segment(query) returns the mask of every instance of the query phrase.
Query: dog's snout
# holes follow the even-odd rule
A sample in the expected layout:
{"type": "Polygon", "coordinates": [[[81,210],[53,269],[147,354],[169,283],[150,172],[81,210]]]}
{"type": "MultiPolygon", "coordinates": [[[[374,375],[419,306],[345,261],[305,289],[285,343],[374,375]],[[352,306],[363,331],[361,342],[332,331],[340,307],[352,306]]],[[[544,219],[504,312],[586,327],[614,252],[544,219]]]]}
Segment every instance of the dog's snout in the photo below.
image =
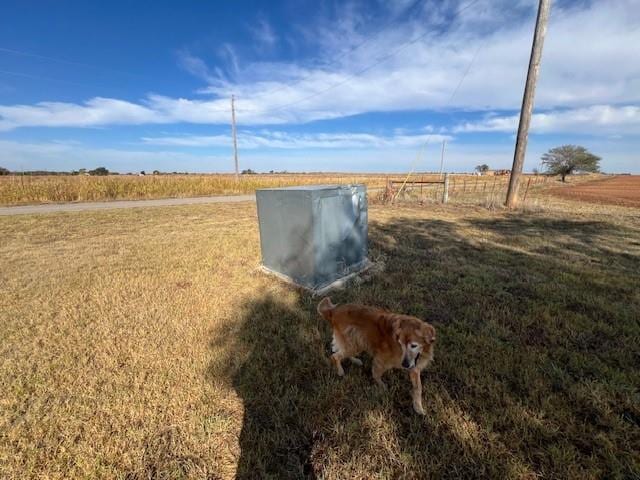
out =
{"type": "Polygon", "coordinates": [[[407,369],[410,368],[410,362],[408,358],[406,357],[404,357],[402,363],[402,367],[407,369]]]}

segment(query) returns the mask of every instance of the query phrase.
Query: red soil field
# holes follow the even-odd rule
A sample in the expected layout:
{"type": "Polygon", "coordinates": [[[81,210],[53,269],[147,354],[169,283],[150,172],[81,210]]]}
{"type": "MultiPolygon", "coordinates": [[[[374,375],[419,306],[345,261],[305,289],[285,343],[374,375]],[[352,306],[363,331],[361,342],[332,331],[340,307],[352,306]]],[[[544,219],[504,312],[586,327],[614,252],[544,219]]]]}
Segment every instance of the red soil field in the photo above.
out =
{"type": "Polygon", "coordinates": [[[550,194],[573,200],[583,201],[595,203],[610,204],[636,207],[640,207],[640,175],[620,175],[569,186],[557,187],[550,190],[550,194]]]}

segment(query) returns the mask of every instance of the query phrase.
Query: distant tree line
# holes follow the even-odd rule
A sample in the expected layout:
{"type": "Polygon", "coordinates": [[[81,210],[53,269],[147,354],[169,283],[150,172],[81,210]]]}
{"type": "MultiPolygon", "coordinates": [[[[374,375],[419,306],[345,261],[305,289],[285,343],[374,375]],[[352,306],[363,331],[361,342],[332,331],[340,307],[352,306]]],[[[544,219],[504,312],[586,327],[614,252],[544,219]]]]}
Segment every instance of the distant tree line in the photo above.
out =
{"type": "Polygon", "coordinates": [[[118,175],[118,172],[111,172],[104,167],[100,167],[90,170],[82,169],[70,171],[58,171],[36,170],[13,172],[3,167],[0,167],[0,175],[13,175],[36,176],[53,176],[76,175],[92,175],[97,176],[114,175],[118,175]]]}
{"type": "MultiPolygon", "coordinates": [[[[574,145],[564,145],[551,149],[541,157],[541,164],[547,175],[558,175],[564,183],[567,176],[575,173],[600,172],[599,165],[601,158],[593,154],[583,147],[574,145]]],[[[111,172],[105,167],[98,167],[92,170],[82,169],[70,171],[48,171],[40,170],[17,172],[12,172],[6,168],[0,166],[0,176],[12,175],[29,175],[33,176],[56,175],[88,175],[97,176],[118,175],[118,172],[111,172]]],[[[190,175],[190,172],[162,172],[158,170],[153,170],[153,175],[190,175]]],[[[476,171],[482,174],[490,173],[490,167],[486,164],[482,164],[475,167],[476,171]]],[[[254,175],[259,173],[249,168],[241,171],[241,175],[254,175]]],[[[278,171],[270,170],[267,174],[289,174],[288,170],[278,171]]],[[[532,171],[536,176],[539,172],[537,168],[532,171]]],[[[146,175],[144,169],[138,175],[146,175]]],[[[295,172],[300,175],[308,172],[295,172]]],[[[126,175],[133,175],[131,172],[126,175]]],[[[495,171],[498,173],[503,171],[495,171]]]]}

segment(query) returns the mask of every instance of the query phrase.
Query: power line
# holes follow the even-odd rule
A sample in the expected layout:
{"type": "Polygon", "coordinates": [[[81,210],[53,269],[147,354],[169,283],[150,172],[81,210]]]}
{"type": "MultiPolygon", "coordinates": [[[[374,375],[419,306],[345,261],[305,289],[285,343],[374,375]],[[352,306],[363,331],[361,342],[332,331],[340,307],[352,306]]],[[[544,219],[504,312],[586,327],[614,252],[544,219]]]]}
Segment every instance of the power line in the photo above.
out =
{"type": "MultiPolygon", "coordinates": [[[[334,64],[345,58],[364,45],[371,42],[376,36],[378,36],[391,25],[399,21],[400,18],[407,15],[419,5],[425,1],[423,0],[416,0],[403,14],[389,21],[382,26],[376,35],[369,36],[362,41],[336,57],[333,62],[334,64]]],[[[315,73],[310,73],[301,77],[295,81],[269,91],[259,94],[251,98],[259,98],[279,92],[283,90],[291,88],[311,78],[315,73]]]]}
{"type": "Polygon", "coordinates": [[[481,43],[476,50],[463,75],[450,97],[446,104],[447,106],[451,102],[457,93],[460,87],[466,78],[470,71],[476,59],[482,45],[481,43]]]}
{"type": "Polygon", "coordinates": [[[77,86],[89,88],[93,88],[88,85],[80,83],[59,79],[43,76],[28,74],[19,72],[0,70],[0,75],[7,75],[20,77],[38,80],[56,82],[77,86]]]}
{"type": "Polygon", "coordinates": [[[22,51],[0,47],[0,52],[21,56],[29,57],[38,59],[70,65],[80,66],[83,67],[111,72],[129,76],[141,77],[143,76],[138,74],[96,65],[79,62],[36,54],[29,52],[22,51]]]}
{"type": "MultiPolygon", "coordinates": [[[[476,50],[460,80],[447,101],[443,106],[444,109],[452,102],[470,71],[476,59],[483,44],[481,42],[476,50]]],[[[421,157],[424,152],[426,152],[426,148],[433,136],[433,132],[426,137],[423,147],[419,150],[415,161],[411,164],[410,169],[401,187],[394,198],[395,199],[397,197],[409,178],[413,173],[418,163],[420,163],[421,157]]],[[[479,0],[477,0],[467,5],[466,9],[479,0]]],[[[442,172],[442,165],[443,159],[441,159],[441,174],[442,172]]],[[[444,143],[443,145],[442,155],[444,155],[444,143]]]]}
{"type": "MultiPolygon", "coordinates": [[[[332,90],[349,82],[365,72],[370,70],[396,55],[409,46],[418,42],[431,33],[431,31],[427,31],[413,39],[400,44],[400,46],[390,53],[377,59],[372,63],[354,73],[349,75],[346,79],[337,83],[331,85],[323,90],[317,91],[307,96],[292,102],[287,103],[268,110],[248,109],[238,109],[242,111],[259,111],[263,113],[270,113],[279,111],[283,109],[303,102],[332,90]]],[[[458,15],[480,1],[481,0],[472,0],[457,12],[458,15]]]]}

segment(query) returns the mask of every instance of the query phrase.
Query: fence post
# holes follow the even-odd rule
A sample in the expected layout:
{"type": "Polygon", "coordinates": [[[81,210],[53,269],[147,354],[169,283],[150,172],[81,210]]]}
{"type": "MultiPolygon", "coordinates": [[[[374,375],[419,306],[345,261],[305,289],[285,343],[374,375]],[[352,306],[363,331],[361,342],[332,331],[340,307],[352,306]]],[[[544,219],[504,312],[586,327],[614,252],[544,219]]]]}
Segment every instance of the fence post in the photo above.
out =
{"type": "Polygon", "coordinates": [[[444,179],[444,183],[443,194],[442,203],[445,204],[448,202],[448,196],[449,178],[449,174],[445,172],[444,179]]]}
{"type": "Polygon", "coordinates": [[[527,195],[531,182],[531,178],[529,178],[527,184],[523,199],[523,205],[526,201],[527,195]]]}

